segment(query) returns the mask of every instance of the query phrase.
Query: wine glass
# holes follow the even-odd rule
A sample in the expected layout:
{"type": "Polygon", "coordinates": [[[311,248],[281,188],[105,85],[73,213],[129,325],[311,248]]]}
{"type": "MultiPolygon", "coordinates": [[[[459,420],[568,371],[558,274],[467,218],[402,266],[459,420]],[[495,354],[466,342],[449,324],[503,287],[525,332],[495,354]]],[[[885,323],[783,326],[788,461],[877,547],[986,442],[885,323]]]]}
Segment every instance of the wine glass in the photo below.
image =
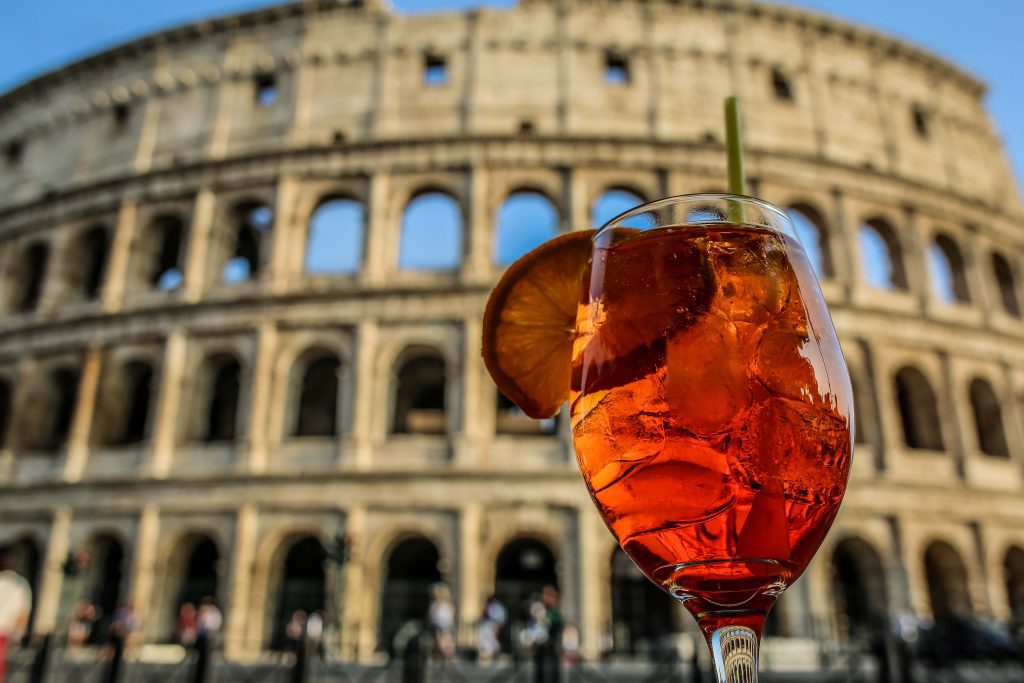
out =
{"type": "Polygon", "coordinates": [[[766,202],[739,195],[706,194],[672,197],[641,206],[614,218],[594,235],[592,256],[578,311],[570,401],[574,443],[580,467],[596,506],[622,547],[649,579],[684,604],[694,616],[710,646],[719,682],[756,682],[758,646],[765,619],[779,595],[801,575],[832,524],[844,494],[849,472],[853,429],[852,389],[840,346],[811,267],[787,214],[766,202]]]}

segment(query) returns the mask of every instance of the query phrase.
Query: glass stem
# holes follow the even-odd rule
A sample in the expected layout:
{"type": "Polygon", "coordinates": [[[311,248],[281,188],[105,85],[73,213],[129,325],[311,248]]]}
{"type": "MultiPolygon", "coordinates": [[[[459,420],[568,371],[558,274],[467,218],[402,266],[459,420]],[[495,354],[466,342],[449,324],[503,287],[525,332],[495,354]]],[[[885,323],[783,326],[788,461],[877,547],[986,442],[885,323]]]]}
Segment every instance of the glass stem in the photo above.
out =
{"type": "Polygon", "coordinates": [[[719,628],[712,633],[709,640],[715,674],[715,683],[757,683],[759,640],[758,633],[744,626],[731,625],[719,628]]]}

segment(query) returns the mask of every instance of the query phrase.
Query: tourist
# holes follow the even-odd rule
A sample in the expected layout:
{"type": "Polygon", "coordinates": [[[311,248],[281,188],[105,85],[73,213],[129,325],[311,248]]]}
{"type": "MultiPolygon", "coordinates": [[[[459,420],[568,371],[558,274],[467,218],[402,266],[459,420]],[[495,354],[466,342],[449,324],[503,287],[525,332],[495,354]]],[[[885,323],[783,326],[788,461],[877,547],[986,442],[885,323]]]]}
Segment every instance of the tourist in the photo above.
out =
{"type": "Polygon", "coordinates": [[[26,631],[32,603],[31,589],[27,581],[13,570],[13,559],[9,551],[0,549],[0,683],[6,679],[6,664],[9,648],[20,641],[26,631]]]}
{"type": "Polygon", "coordinates": [[[438,583],[432,587],[433,598],[428,611],[428,621],[429,627],[434,636],[436,650],[443,661],[451,662],[455,658],[455,606],[452,600],[450,590],[446,584],[438,583]]]}
{"type": "Polygon", "coordinates": [[[195,605],[189,601],[180,606],[175,626],[175,638],[176,642],[186,648],[192,648],[195,644],[197,636],[197,611],[195,605]]]}
{"type": "Polygon", "coordinates": [[[478,624],[478,661],[485,664],[490,663],[501,651],[501,636],[508,617],[506,607],[492,594],[485,602],[481,618],[478,624]]]}

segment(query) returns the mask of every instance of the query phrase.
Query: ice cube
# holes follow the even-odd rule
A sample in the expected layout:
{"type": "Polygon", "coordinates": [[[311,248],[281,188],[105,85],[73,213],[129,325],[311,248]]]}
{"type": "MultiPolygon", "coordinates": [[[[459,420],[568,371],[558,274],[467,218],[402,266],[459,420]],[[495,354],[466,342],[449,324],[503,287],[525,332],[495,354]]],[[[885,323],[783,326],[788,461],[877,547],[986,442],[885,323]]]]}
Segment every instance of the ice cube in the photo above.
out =
{"type": "Polygon", "coordinates": [[[785,308],[796,280],[788,261],[784,242],[775,235],[759,234],[714,242],[710,250],[711,259],[718,287],[710,307],[721,315],[734,321],[760,326],[766,324],[785,308]]]}

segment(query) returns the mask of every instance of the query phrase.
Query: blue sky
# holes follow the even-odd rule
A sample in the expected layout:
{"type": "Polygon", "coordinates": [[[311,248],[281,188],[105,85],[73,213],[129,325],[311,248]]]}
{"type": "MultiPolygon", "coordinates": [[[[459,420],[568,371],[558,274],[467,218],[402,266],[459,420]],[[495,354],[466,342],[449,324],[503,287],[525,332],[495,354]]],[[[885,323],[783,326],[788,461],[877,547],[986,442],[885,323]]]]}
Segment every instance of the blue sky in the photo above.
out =
{"type": "MultiPolygon", "coordinates": [[[[908,40],[951,59],[989,83],[988,106],[1010,151],[1019,185],[1024,181],[1024,76],[1016,50],[1020,40],[1020,29],[1024,24],[1024,0],[984,0],[980,2],[953,0],[781,0],[777,4],[791,4],[850,19],[908,40]]],[[[48,0],[44,2],[5,1],[0,6],[0,92],[8,89],[29,77],[95,51],[165,27],[202,18],[275,4],[278,0],[102,0],[93,3],[79,0],[48,0]]],[[[392,0],[396,10],[409,13],[473,7],[478,5],[511,6],[514,0],[392,0]]]]}

